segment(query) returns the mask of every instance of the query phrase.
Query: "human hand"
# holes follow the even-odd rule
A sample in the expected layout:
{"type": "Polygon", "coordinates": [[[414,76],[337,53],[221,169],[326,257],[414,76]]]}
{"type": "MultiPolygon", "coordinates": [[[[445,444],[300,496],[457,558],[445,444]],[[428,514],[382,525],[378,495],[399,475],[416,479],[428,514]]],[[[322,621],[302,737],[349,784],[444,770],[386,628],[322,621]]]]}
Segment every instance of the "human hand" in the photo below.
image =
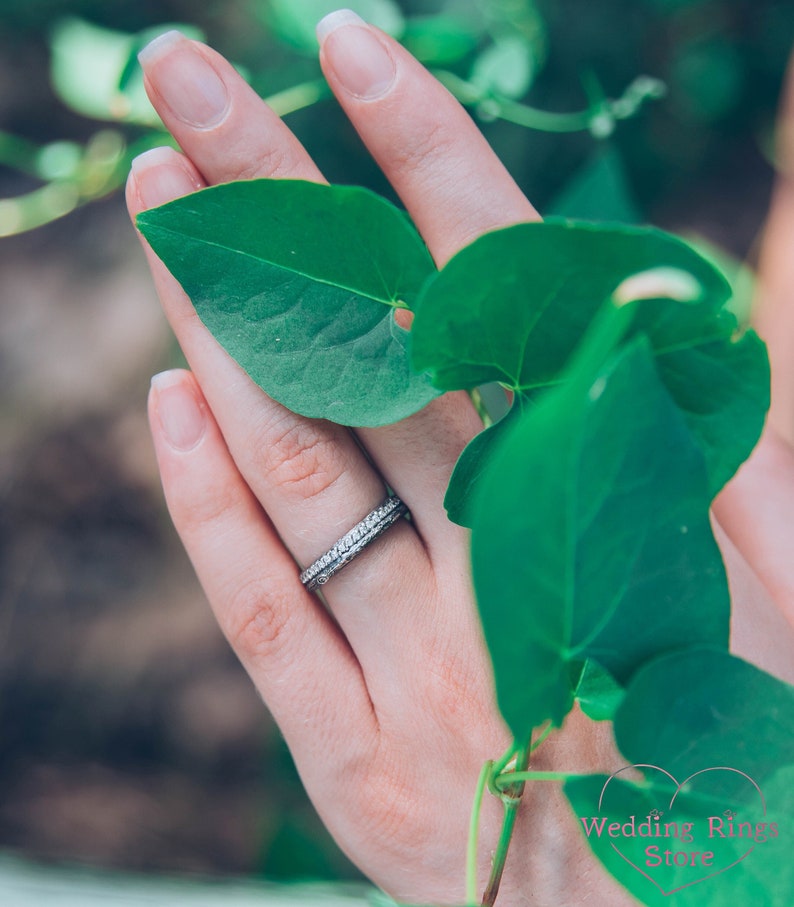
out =
{"type": "MultiPolygon", "coordinates": [[[[152,428],[169,508],[221,625],[284,732],[310,795],[333,835],[364,872],[393,896],[413,902],[462,903],[466,836],[474,785],[482,763],[506,750],[510,739],[496,708],[490,671],[470,588],[467,534],[447,521],[442,502],[449,474],[460,451],[481,426],[465,394],[449,394],[398,425],[357,431],[374,468],[345,429],[293,415],[261,393],[210,337],[177,284],[147,249],[162,302],[194,374],[171,372],[155,380],[150,403],[152,428]],[[400,522],[325,587],[330,616],[300,584],[294,559],[309,564],[385,496],[384,480],[411,506],[412,523],[400,522]]],[[[538,217],[461,108],[401,47],[374,29],[338,17],[326,21],[321,60],[339,101],[405,204],[439,265],[483,231],[538,217]]],[[[152,101],[186,154],[161,149],[137,160],[127,189],[131,214],[212,183],[261,175],[322,180],[317,168],[287,129],[217,53],[172,35],[146,48],[142,60],[152,101]]],[[[528,788],[498,903],[570,904],[630,902],[590,855],[561,794],[528,788]]],[[[610,771],[623,763],[610,744],[607,730],[576,714],[537,754],[536,767],[572,771],[610,771]]],[[[483,812],[480,877],[484,880],[500,822],[500,805],[493,800],[483,812]]],[[[750,598],[774,621],[780,617],[756,583],[750,598]]]]}

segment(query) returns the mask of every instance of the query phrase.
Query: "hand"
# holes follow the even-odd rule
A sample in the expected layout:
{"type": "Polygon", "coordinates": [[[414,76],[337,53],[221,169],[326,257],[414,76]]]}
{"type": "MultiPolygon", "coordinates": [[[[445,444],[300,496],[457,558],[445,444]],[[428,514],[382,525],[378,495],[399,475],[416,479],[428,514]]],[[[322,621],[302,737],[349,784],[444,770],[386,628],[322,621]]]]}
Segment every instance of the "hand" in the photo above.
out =
{"type": "MultiPolygon", "coordinates": [[[[794,511],[794,319],[794,258],[791,253],[794,236],[794,61],[792,57],[779,124],[776,155],[779,173],[761,250],[757,297],[754,314],[755,327],[767,344],[772,370],[772,399],[765,432],[751,457],[715,501],[714,513],[726,532],[763,584],[790,625],[794,625],[794,525],[791,516],[794,511]]],[[[784,658],[789,668],[787,679],[791,681],[791,650],[784,658]]]]}
{"type": "MultiPolygon", "coordinates": [[[[469,582],[467,534],[447,521],[441,500],[455,459],[481,425],[465,394],[449,394],[398,425],[356,431],[371,463],[345,428],[291,414],[260,391],[207,333],[178,285],[146,249],[165,310],[193,372],[169,372],[154,379],[149,413],[163,482],[172,516],[224,631],[283,731],[310,796],[337,841],[369,877],[398,899],[416,903],[463,904],[465,841],[476,779],[484,760],[499,756],[511,741],[495,706],[492,680],[469,582]],[[330,614],[300,584],[295,560],[308,565],[383,499],[387,482],[411,508],[413,521],[402,521],[324,587],[330,614]]],[[[335,14],[321,28],[323,69],[340,103],[403,201],[439,265],[485,230],[538,217],[463,110],[397,43],[346,14],[335,14]]],[[[141,56],[150,98],[185,154],[158,148],[135,161],[127,194],[131,214],[213,183],[262,175],[322,180],[322,175],[291,133],[220,56],[201,45],[172,34],[152,43],[141,56]]],[[[590,856],[561,793],[528,787],[498,903],[502,904],[632,903],[590,856]]],[[[611,771],[624,762],[610,745],[609,731],[574,713],[561,731],[538,751],[537,767],[571,771],[611,771]]],[[[479,877],[484,881],[501,820],[501,806],[491,798],[483,810],[479,877]]],[[[750,571],[751,600],[773,624],[783,618],[750,571]]],[[[748,621],[743,645],[765,649],[768,639],[748,621]]]]}

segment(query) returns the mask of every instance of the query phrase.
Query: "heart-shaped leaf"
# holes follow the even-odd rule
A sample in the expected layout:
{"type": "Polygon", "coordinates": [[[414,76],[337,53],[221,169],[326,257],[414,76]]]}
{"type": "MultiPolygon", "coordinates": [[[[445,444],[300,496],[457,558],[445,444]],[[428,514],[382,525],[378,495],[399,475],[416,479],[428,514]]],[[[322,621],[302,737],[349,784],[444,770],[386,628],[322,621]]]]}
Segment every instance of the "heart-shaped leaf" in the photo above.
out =
{"type": "MultiPolygon", "coordinates": [[[[412,328],[412,358],[416,369],[429,371],[440,390],[470,388],[495,380],[516,391],[526,391],[553,383],[602,304],[627,277],[650,269],[673,268],[693,275],[711,316],[726,300],[731,289],[718,272],[682,241],[655,229],[623,226],[597,226],[589,223],[549,222],[520,224],[483,235],[452,258],[423,289],[412,328]]],[[[689,336],[690,325],[681,326],[685,338],[689,336]]]]}
{"type": "Polygon", "coordinates": [[[653,655],[696,642],[727,646],[729,598],[722,562],[708,520],[709,497],[703,460],[680,414],[659,380],[647,342],[639,338],[620,352],[593,380],[571,379],[522,417],[493,458],[476,497],[472,543],[473,576],[484,630],[493,661],[500,709],[519,743],[529,739],[532,728],[549,719],[558,726],[572,703],[571,664],[593,657],[622,684],[653,655]],[[694,626],[688,618],[695,609],[700,616],[694,626]]]}
{"type": "Polygon", "coordinates": [[[138,227],[193,301],[199,316],[215,337],[261,387],[294,412],[359,427],[392,423],[417,411],[437,394],[424,376],[411,372],[406,351],[407,333],[393,320],[394,307],[410,307],[434,266],[425,245],[402,212],[368,190],[288,180],[254,180],[215,186],[138,215],[138,227]]]}
{"type": "MultiPolygon", "coordinates": [[[[643,333],[650,339],[662,380],[676,402],[705,457],[711,495],[715,495],[752,451],[761,431],[769,401],[769,368],[763,345],[753,331],[738,333],[735,316],[722,308],[730,288],[715,268],[682,241],[651,229],[620,227],[599,228],[581,224],[524,224],[486,235],[468,247],[427,283],[421,295],[411,337],[413,365],[428,369],[439,388],[465,387],[495,379],[514,390],[514,408],[523,408],[539,393],[561,380],[563,369],[576,343],[595,318],[604,297],[614,291],[634,268],[656,261],[690,277],[700,297],[686,303],[670,298],[646,298],[634,303],[634,324],[627,336],[643,333]]],[[[504,429],[496,425],[472,441],[462,455],[450,481],[446,503],[451,520],[471,526],[471,502],[490,450],[504,429]]]]}

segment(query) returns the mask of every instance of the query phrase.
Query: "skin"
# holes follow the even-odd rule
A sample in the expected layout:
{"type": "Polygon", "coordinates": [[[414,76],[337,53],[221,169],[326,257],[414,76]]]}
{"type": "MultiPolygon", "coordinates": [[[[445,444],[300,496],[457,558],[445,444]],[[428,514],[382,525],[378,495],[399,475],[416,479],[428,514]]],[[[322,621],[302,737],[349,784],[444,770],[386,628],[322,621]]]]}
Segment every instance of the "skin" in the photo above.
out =
{"type": "MultiPolygon", "coordinates": [[[[372,880],[397,899],[415,903],[463,904],[465,843],[475,780],[484,761],[504,753],[511,740],[496,708],[491,673],[470,589],[467,532],[447,521],[442,496],[456,458],[481,425],[466,395],[450,393],[399,425],[356,431],[372,462],[365,458],[348,429],[293,415],[259,390],[207,333],[178,284],[143,243],[164,308],[192,371],[175,370],[155,379],[149,403],[150,421],[169,510],[222,628],[285,735],[309,794],[338,843],[372,880]],[[414,523],[400,522],[325,587],[328,611],[298,581],[299,566],[310,563],[385,497],[384,479],[409,504],[414,523]]],[[[376,29],[347,21],[324,37],[320,57],[326,77],[346,113],[405,204],[439,265],[485,230],[539,217],[460,106],[404,49],[376,29]],[[379,81],[365,66],[379,53],[379,81]]],[[[794,233],[794,186],[782,177],[764,247],[760,329],[776,341],[770,348],[778,381],[769,424],[757,451],[715,503],[715,529],[728,565],[734,601],[731,649],[781,677],[794,681],[794,578],[792,574],[794,487],[794,373],[785,361],[794,330],[789,289],[794,285],[794,259],[785,249],[794,233]]],[[[174,35],[148,48],[141,57],[150,98],[183,151],[161,149],[137,159],[127,184],[130,215],[213,183],[258,176],[324,179],[296,139],[217,52],[174,35]],[[222,81],[209,95],[193,92],[203,65],[222,81]]],[[[504,905],[634,904],[592,859],[557,784],[527,786],[498,903],[504,905]]],[[[533,768],[563,771],[612,771],[625,763],[611,744],[610,731],[575,712],[533,757],[533,768]]],[[[501,806],[489,796],[483,808],[479,873],[483,887],[501,822],[501,806]]]]}

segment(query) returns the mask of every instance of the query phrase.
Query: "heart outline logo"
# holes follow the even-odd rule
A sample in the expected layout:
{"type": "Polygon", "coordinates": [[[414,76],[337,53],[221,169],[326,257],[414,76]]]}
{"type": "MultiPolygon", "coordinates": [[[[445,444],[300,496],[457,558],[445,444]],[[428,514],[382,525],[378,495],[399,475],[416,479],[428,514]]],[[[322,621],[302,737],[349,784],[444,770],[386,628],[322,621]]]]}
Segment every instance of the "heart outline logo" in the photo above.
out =
{"type": "MultiPolygon", "coordinates": [[[[671,809],[682,789],[693,779],[700,775],[714,771],[726,771],[734,773],[749,781],[759,795],[764,817],[767,813],[766,800],[757,782],[745,772],[729,766],[713,766],[694,772],[680,782],[669,772],[659,766],[648,763],[636,763],[621,768],[611,774],[604,783],[598,802],[598,811],[601,812],[605,793],[612,780],[622,773],[635,769],[652,769],[660,772],[673,782],[676,786],[667,808],[671,809]]],[[[697,879],[667,891],[647,872],[641,868],[622,852],[614,842],[610,841],[610,845],[619,856],[656,887],[661,894],[666,897],[722,874],[739,864],[755,850],[755,844],[749,847],[747,851],[731,863],[697,879]]]]}

